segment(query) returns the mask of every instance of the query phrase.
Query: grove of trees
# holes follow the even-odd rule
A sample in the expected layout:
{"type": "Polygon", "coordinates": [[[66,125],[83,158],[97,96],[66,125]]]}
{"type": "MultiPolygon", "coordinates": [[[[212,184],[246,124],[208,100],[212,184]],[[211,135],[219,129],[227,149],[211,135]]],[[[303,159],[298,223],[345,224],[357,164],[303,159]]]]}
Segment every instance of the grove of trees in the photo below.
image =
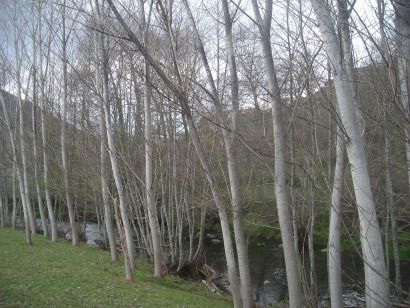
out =
{"type": "Polygon", "coordinates": [[[204,242],[207,231],[220,232],[223,242],[230,287],[235,307],[254,307],[248,254],[248,243],[257,236],[272,236],[271,230],[279,229],[285,256],[289,307],[317,307],[319,301],[315,270],[314,245],[320,232],[327,240],[329,291],[332,307],[343,307],[341,252],[343,241],[351,242],[364,262],[366,307],[389,307],[409,296],[401,284],[400,255],[400,235],[409,230],[410,212],[410,0],[349,1],[341,0],[218,1],[214,0],[12,0],[1,4],[0,14],[0,226],[24,227],[27,245],[38,232],[56,242],[62,235],[57,222],[68,221],[73,246],[84,240],[84,221],[97,221],[106,237],[113,262],[119,260],[114,228],[120,233],[126,280],[132,280],[132,271],[140,256],[152,260],[155,276],[200,271],[204,264],[204,242]],[[394,275],[390,275],[390,262],[394,262],[394,275]]]}

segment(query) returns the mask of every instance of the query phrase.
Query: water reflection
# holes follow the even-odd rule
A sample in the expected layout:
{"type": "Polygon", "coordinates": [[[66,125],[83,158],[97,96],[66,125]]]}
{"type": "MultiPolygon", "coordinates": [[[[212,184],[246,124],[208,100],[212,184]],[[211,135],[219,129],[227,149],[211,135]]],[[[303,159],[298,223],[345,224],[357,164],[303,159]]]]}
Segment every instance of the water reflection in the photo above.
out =
{"type": "MultiPolygon", "coordinates": [[[[287,289],[285,265],[283,250],[278,242],[272,241],[264,241],[257,243],[251,243],[249,246],[249,255],[250,267],[253,291],[255,300],[265,306],[275,303],[284,299],[287,294],[287,289]]],[[[346,252],[342,254],[342,272],[344,299],[345,305],[350,306],[355,306],[359,304],[353,297],[363,295],[364,277],[363,263],[360,257],[355,253],[346,252]]],[[[321,296],[328,294],[327,259],[327,254],[322,247],[315,248],[315,259],[318,289],[318,295],[321,296]]],[[[223,243],[206,245],[206,262],[215,269],[218,275],[227,276],[227,271],[223,247],[223,243]]],[[[401,261],[403,281],[403,289],[407,290],[409,285],[410,261],[401,261]]],[[[303,257],[304,267],[307,277],[309,277],[309,263],[308,256],[303,257]]],[[[394,271],[392,263],[392,273],[394,271]]]]}

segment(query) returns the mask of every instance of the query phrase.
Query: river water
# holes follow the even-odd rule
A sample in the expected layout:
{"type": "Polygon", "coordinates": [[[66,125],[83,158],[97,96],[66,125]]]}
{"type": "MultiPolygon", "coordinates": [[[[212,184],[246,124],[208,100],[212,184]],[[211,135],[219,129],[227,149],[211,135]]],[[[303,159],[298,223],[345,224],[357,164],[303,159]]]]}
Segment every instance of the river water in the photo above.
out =
{"type": "MultiPolygon", "coordinates": [[[[255,301],[260,303],[264,307],[282,300],[286,297],[287,291],[286,280],[285,261],[282,249],[279,242],[258,239],[248,245],[250,269],[254,296],[255,301]]],[[[355,307],[360,303],[353,298],[363,296],[363,284],[364,280],[363,263],[359,256],[355,253],[350,253],[346,252],[342,254],[342,267],[344,300],[346,306],[355,307]]],[[[227,277],[227,270],[222,241],[211,241],[209,238],[205,243],[205,262],[215,269],[217,277],[227,277]]],[[[327,275],[327,254],[323,250],[324,246],[315,248],[315,266],[317,278],[318,292],[319,296],[324,296],[328,294],[327,275]]],[[[96,223],[86,223],[86,236],[87,244],[91,246],[97,246],[95,241],[101,239],[101,233],[96,223]]],[[[402,287],[405,291],[409,289],[410,271],[410,260],[401,261],[402,287]]],[[[60,223],[59,227],[68,232],[66,237],[70,239],[69,227],[69,223],[60,223]]],[[[306,265],[306,275],[309,275],[309,266],[308,255],[303,259],[306,265]]],[[[391,273],[394,273],[394,263],[391,259],[391,273]]],[[[394,282],[394,275],[390,279],[394,282]]]]}

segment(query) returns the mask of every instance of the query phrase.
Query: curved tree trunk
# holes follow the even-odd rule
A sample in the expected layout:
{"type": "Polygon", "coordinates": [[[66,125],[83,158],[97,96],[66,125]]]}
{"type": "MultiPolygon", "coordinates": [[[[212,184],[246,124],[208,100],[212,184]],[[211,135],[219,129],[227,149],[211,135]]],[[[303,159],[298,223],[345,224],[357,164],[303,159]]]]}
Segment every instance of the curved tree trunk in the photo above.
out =
{"type": "Polygon", "coordinates": [[[329,8],[326,3],[320,0],[311,0],[319,25],[319,29],[324,43],[325,49],[333,66],[334,80],[340,115],[347,137],[346,148],[351,170],[360,223],[360,232],[363,256],[365,264],[366,296],[367,306],[373,308],[390,306],[390,291],[385,266],[383,249],[380,231],[372,193],[363,140],[360,131],[354,104],[354,99],[345,64],[340,52],[341,48],[340,44],[334,29],[329,8]]]}

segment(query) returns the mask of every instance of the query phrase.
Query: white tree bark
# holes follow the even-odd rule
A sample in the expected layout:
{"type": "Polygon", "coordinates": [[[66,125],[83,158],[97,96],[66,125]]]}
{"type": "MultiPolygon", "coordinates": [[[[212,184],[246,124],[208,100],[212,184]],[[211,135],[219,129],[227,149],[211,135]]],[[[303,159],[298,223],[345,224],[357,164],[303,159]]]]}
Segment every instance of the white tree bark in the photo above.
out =
{"type": "MultiPolygon", "coordinates": [[[[101,82],[101,78],[100,65],[97,65],[96,74],[96,80],[98,95],[100,99],[100,106],[99,110],[100,122],[100,164],[101,186],[101,190],[104,212],[105,229],[107,234],[110,248],[110,252],[112,261],[118,261],[118,256],[115,237],[112,211],[110,205],[106,163],[107,165],[107,149],[106,145],[107,139],[103,103],[104,92],[102,83],[101,82]]],[[[103,33],[96,33],[95,39],[95,43],[100,49],[104,48],[103,39],[103,33]]],[[[100,9],[98,0],[95,0],[95,4],[98,22],[100,22],[100,9]]],[[[96,56],[98,60],[101,56],[101,54],[97,51],[96,56]]]]}
{"type": "Polygon", "coordinates": [[[275,167],[275,194],[284,252],[289,293],[289,303],[290,307],[302,307],[302,303],[303,299],[301,282],[298,264],[294,243],[294,236],[292,230],[292,225],[289,208],[288,199],[286,188],[285,167],[285,154],[286,148],[285,135],[281,103],[281,98],[280,89],[278,84],[272,55],[272,51],[270,39],[270,31],[272,16],[272,0],[265,0],[265,16],[263,21],[260,14],[258,4],[256,0],[252,0],[252,4],[257,24],[261,38],[262,48],[268,84],[269,98],[272,108],[273,127],[274,135],[275,167]]]}
{"type": "Polygon", "coordinates": [[[336,164],[332,192],[329,229],[328,252],[328,270],[329,288],[331,300],[331,306],[334,308],[340,308],[344,307],[342,290],[341,263],[341,249],[340,245],[341,229],[341,204],[343,192],[343,186],[344,172],[346,165],[346,152],[345,137],[341,128],[338,125],[337,130],[336,155],[336,164]]]}
{"type": "MultiPolygon", "coordinates": [[[[24,128],[25,127],[23,102],[21,97],[22,91],[21,77],[22,69],[22,57],[21,53],[23,48],[20,36],[20,33],[15,33],[14,43],[14,47],[16,66],[16,80],[17,88],[17,99],[19,114],[19,131],[21,163],[21,170],[23,178],[24,191],[26,208],[29,220],[30,228],[32,234],[35,235],[36,233],[35,219],[34,214],[31,203],[29,191],[28,174],[27,168],[26,147],[24,128]]],[[[18,11],[17,7],[13,16],[14,20],[15,31],[18,31],[17,18],[15,15],[18,11]]]]}
{"type": "MultiPolygon", "coordinates": [[[[34,167],[34,178],[37,195],[38,204],[40,215],[41,220],[43,228],[44,236],[48,238],[48,229],[44,210],[44,206],[42,196],[42,194],[39,183],[38,166],[38,159],[37,142],[36,113],[35,111],[37,107],[36,104],[38,102],[33,102],[33,114],[32,118],[33,128],[33,145],[34,167]]],[[[32,79],[35,80],[35,77],[32,79]]]]}
{"type": "Polygon", "coordinates": [[[102,33],[100,40],[100,45],[102,65],[103,85],[103,99],[102,103],[104,112],[108,148],[111,164],[113,174],[118,195],[120,212],[125,234],[125,237],[130,263],[132,269],[135,265],[135,250],[131,226],[129,219],[128,208],[125,200],[124,189],[122,182],[117,155],[117,151],[115,145],[111,120],[109,92],[109,82],[108,78],[109,68],[108,57],[103,35],[102,33]]]}
{"type": "Polygon", "coordinates": [[[36,113],[38,106],[38,91],[37,86],[38,82],[37,73],[37,61],[36,48],[37,50],[36,41],[36,31],[35,29],[37,25],[34,22],[33,27],[33,38],[32,36],[33,44],[33,85],[32,118],[33,142],[34,169],[34,178],[37,195],[38,204],[43,231],[44,236],[48,238],[48,229],[45,216],[43,203],[42,194],[39,183],[38,167],[39,163],[38,157],[37,142],[37,113],[36,113]]]}
{"type": "Polygon", "coordinates": [[[79,242],[79,238],[77,225],[75,216],[71,190],[69,178],[69,174],[67,156],[66,131],[67,125],[67,115],[68,93],[67,58],[67,41],[68,39],[66,33],[66,1],[64,1],[62,8],[62,54],[63,76],[63,94],[62,111],[61,134],[61,153],[64,184],[66,200],[66,204],[69,216],[72,244],[76,246],[79,242]]]}
{"type": "MultiPolygon", "coordinates": [[[[145,138],[145,190],[148,213],[149,222],[153,247],[154,269],[154,276],[162,277],[163,275],[162,257],[161,246],[161,241],[159,229],[157,222],[157,213],[153,185],[153,141],[152,128],[151,105],[150,73],[149,64],[144,61],[144,104],[145,126],[144,134],[145,138]]],[[[148,38],[148,32],[145,19],[144,4],[144,0],[139,0],[141,30],[146,45],[148,38]]]]}
{"type": "Polygon", "coordinates": [[[145,65],[144,96],[145,131],[145,186],[148,215],[153,247],[154,267],[154,276],[162,277],[163,275],[162,257],[161,248],[161,242],[158,223],[157,225],[157,213],[153,185],[153,150],[152,146],[153,142],[151,112],[149,76],[149,69],[148,64],[145,65]]]}
{"type": "Polygon", "coordinates": [[[237,125],[239,110],[239,86],[233,42],[232,25],[233,21],[229,11],[228,0],[223,0],[222,4],[224,16],[226,41],[227,45],[229,72],[230,72],[231,84],[232,109],[230,117],[231,119],[231,126],[229,130],[223,127],[223,131],[228,168],[233,216],[233,222],[235,239],[238,261],[241,285],[242,297],[244,307],[254,307],[253,294],[249,265],[247,241],[246,241],[243,223],[243,215],[241,201],[240,187],[235,148],[237,136],[237,125]]]}
{"type": "Polygon", "coordinates": [[[13,166],[12,185],[12,195],[13,203],[12,218],[11,225],[12,229],[15,229],[16,225],[17,204],[16,187],[16,174],[17,172],[16,167],[16,163],[13,159],[13,166]]]}
{"type": "Polygon", "coordinates": [[[347,136],[346,147],[350,165],[359,217],[360,225],[360,233],[363,257],[365,264],[366,298],[367,306],[372,308],[390,306],[390,293],[388,280],[385,267],[383,249],[380,231],[372,193],[363,140],[360,131],[354,104],[354,99],[349,79],[343,59],[340,52],[341,47],[333,25],[329,8],[326,3],[320,0],[311,0],[319,26],[320,33],[324,42],[325,49],[330,59],[333,69],[336,92],[342,123],[347,136]]]}
{"type": "MultiPolygon", "coordinates": [[[[46,116],[46,109],[45,82],[45,78],[43,56],[43,48],[42,25],[41,3],[38,3],[38,8],[37,12],[39,35],[38,33],[39,56],[39,81],[40,91],[39,100],[41,112],[41,131],[42,143],[43,163],[44,183],[44,187],[49,220],[50,220],[51,234],[51,238],[53,242],[57,242],[58,238],[57,225],[51,196],[49,180],[49,161],[47,147],[48,142],[47,141],[46,116]]],[[[48,59],[46,59],[46,67],[48,64],[48,59]]],[[[51,48],[50,44],[48,44],[47,48],[51,48]]]]}

